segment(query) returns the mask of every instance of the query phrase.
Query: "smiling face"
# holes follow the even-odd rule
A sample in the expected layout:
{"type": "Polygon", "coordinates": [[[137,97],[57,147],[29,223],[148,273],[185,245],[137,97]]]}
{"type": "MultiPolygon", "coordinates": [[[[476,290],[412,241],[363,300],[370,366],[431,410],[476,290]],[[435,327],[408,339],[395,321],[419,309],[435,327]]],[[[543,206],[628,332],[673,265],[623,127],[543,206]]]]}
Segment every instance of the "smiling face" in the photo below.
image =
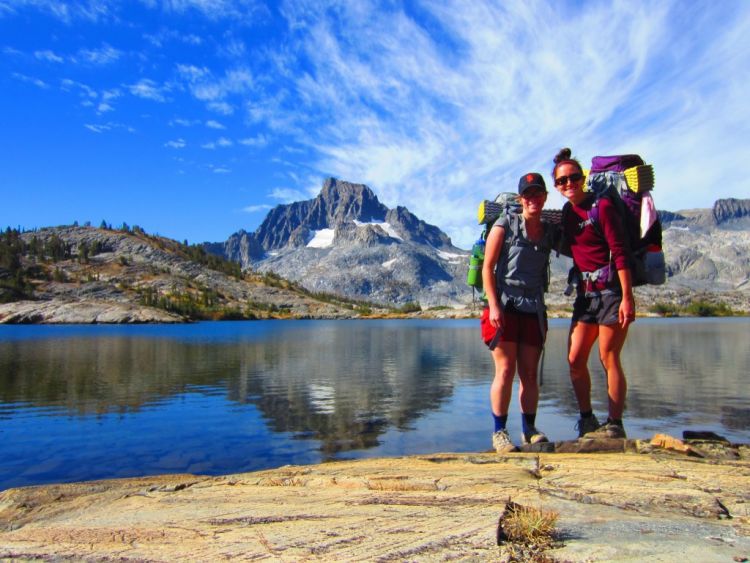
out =
{"type": "Polygon", "coordinates": [[[566,162],[558,166],[555,172],[555,185],[561,195],[576,205],[585,199],[586,195],[583,190],[584,180],[582,172],[579,167],[572,163],[566,162]]]}
{"type": "Polygon", "coordinates": [[[530,187],[523,192],[520,197],[524,215],[529,216],[541,213],[547,198],[547,192],[540,188],[536,187],[530,187]]]}

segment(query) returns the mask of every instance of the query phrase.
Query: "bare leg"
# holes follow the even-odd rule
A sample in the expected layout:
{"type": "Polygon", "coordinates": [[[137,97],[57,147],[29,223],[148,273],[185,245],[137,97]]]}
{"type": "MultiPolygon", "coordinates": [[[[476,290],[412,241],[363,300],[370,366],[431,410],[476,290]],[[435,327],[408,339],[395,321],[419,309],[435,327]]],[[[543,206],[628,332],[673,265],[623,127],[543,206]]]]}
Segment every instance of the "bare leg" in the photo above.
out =
{"type": "Polygon", "coordinates": [[[600,360],[607,374],[609,406],[609,418],[614,419],[621,419],[623,414],[627,390],[627,385],[620,359],[620,355],[628,332],[628,327],[623,328],[620,324],[599,326],[599,348],[600,360]]]}
{"type": "Polygon", "coordinates": [[[539,390],[537,377],[539,360],[541,356],[541,347],[524,344],[520,344],[518,348],[518,369],[520,382],[519,393],[519,400],[522,413],[536,413],[539,396],[539,390]]]}
{"type": "Polygon", "coordinates": [[[507,415],[511,398],[513,381],[515,372],[517,349],[517,344],[513,342],[500,342],[492,352],[492,356],[495,364],[495,375],[490,390],[491,407],[494,415],[498,416],[507,415]]]}
{"type": "Polygon", "coordinates": [[[591,380],[587,364],[590,352],[599,334],[599,326],[595,324],[576,322],[571,327],[568,344],[568,359],[570,370],[570,377],[579,406],[579,411],[584,412],[592,410],[591,403],[591,380]]]}

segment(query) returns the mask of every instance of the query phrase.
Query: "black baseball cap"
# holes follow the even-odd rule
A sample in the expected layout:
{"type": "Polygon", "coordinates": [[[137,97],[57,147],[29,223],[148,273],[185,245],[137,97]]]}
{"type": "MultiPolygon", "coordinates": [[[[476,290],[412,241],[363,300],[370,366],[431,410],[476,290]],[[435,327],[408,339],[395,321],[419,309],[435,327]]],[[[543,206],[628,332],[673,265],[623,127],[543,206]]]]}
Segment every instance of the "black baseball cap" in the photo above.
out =
{"type": "Polygon", "coordinates": [[[540,174],[531,172],[533,173],[528,173],[522,176],[519,181],[518,190],[519,195],[524,193],[528,189],[533,187],[540,188],[544,191],[547,191],[545,183],[543,178],[540,174]]]}

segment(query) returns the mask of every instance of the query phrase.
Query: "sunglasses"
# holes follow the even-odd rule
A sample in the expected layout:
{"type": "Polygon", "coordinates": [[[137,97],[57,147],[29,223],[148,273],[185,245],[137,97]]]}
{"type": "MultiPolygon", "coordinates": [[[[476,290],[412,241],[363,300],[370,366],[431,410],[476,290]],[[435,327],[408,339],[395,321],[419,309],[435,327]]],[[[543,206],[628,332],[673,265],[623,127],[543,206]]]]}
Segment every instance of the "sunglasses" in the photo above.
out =
{"type": "Polygon", "coordinates": [[[583,174],[579,172],[565,176],[561,176],[555,179],[555,186],[562,186],[566,185],[569,181],[573,183],[577,182],[583,179],[583,174]]]}
{"type": "Polygon", "coordinates": [[[528,191],[521,194],[520,197],[523,199],[531,200],[532,199],[542,199],[547,195],[547,191],[532,191],[528,190],[528,191]]]}

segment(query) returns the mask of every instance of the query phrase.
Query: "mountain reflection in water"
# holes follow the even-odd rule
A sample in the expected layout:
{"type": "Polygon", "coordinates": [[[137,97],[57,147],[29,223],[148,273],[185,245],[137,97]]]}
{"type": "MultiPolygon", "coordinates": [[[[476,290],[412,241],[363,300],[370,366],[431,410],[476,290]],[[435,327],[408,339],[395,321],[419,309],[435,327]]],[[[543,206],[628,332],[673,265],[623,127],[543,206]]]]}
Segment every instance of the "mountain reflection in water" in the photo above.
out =
{"type": "MultiPolygon", "coordinates": [[[[491,422],[487,397],[492,371],[490,356],[479,340],[477,321],[272,321],[268,322],[206,323],[183,326],[0,327],[0,488],[34,483],[169,472],[226,473],[294,463],[311,463],[331,458],[424,453],[432,451],[486,451],[491,422]]],[[[632,437],[647,437],[657,430],[678,434],[687,427],[714,430],[733,440],[747,442],[750,407],[745,374],[750,363],[747,319],[720,320],[639,320],[633,327],[622,357],[629,383],[626,425],[632,437]]],[[[573,439],[577,408],[568,378],[565,357],[568,321],[552,321],[548,339],[538,424],[553,439],[573,439]]],[[[595,412],[606,417],[605,377],[593,351],[591,364],[595,412]]],[[[516,437],[519,430],[517,401],[513,398],[510,431],[516,437]]]]}

